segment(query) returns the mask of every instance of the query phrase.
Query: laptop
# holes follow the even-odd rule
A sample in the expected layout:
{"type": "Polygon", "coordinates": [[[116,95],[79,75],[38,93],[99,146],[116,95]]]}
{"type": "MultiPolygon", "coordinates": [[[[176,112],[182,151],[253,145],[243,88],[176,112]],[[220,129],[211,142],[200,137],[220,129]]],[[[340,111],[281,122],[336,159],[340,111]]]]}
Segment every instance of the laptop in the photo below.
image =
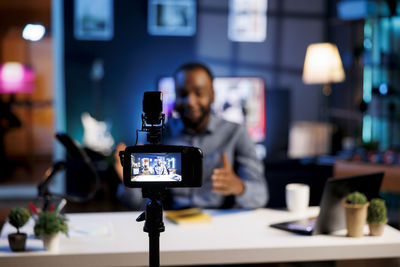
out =
{"type": "Polygon", "coordinates": [[[296,233],[308,235],[328,234],[334,231],[340,230],[345,228],[345,210],[341,203],[342,199],[352,192],[357,191],[364,193],[370,201],[373,198],[379,197],[380,188],[384,174],[382,171],[377,173],[367,174],[348,177],[334,178],[329,178],[326,183],[323,191],[320,206],[320,212],[317,218],[311,218],[300,220],[278,223],[270,225],[272,227],[296,233]]]}

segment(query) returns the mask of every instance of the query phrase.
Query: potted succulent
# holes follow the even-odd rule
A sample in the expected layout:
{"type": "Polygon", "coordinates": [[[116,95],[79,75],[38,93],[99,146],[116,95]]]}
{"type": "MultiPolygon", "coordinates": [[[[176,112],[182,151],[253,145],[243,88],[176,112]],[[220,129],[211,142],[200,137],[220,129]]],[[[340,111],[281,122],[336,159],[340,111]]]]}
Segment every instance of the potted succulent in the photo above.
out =
{"type": "Polygon", "coordinates": [[[26,233],[20,233],[19,228],[23,227],[28,221],[30,217],[30,213],[29,212],[26,208],[18,207],[11,209],[8,218],[9,223],[17,229],[17,233],[12,233],[8,235],[8,239],[10,247],[12,251],[24,251],[25,249],[26,240],[27,236],[26,233]]]}
{"type": "Polygon", "coordinates": [[[388,220],[387,215],[387,210],[385,205],[385,201],[383,199],[375,198],[373,199],[372,199],[368,208],[368,213],[367,220],[369,227],[370,231],[370,235],[375,236],[381,236],[383,233],[384,227],[388,220]]]}
{"type": "Polygon", "coordinates": [[[343,205],[345,208],[346,223],[347,231],[347,236],[354,237],[359,237],[363,236],[364,231],[364,227],[366,223],[368,206],[369,204],[366,196],[362,193],[356,191],[349,194],[343,201],[343,205]]]}
{"type": "Polygon", "coordinates": [[[58,251],[59,245],[59,233],[61,232],[68,235],[68,226],[66,217],[62,215],[55,211],[44,211],[39,213],[38,212],[38,216],[35,222],[34,230],[35,236],[42,238],[45,250],[52,251],[58,251]]]}

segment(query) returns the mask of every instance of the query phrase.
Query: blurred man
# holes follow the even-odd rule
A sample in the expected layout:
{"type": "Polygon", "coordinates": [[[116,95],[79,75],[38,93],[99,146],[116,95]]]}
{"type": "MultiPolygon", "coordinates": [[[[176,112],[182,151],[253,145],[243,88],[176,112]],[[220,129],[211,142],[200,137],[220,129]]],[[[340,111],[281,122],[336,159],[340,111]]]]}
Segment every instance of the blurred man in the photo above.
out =
{"type": "MultiPolygon", "coordinates": [[[[210,70],[204,65],[197,63],[188,63],[178,68],[174,74],[176,96],[175,109],[180,116],[179,118],[169,118],[164,136],[163,144],[170,145],[182,145],[199,147],[203,152],[203,186],[199,188],[170,188],[172,199],[172,208],[192,207],[215,208],[235,207],[240,208],[256,208],[265,206],[268,199],[267,186],[261,161],[257,158],[254,145],[244,126],[226,121],[211,112],[211,105],[214,101],[213,76],[210,70]]],[[[120,191],[119,197],[124,203],[129,205],[133,208],[138,206],[132,203],[138,202],[138,191],[133,189],[125,189],[120,191]]],[[[124,149],[124,146],[118,146],[117,151],[124,149]]]]}
{"type": "Polygon", "coordinates": [[[149,164],[149,160],[150,159],[146,158],[144,159],[143,160],[143,167],[141,171],[141,174],[144,175],[150,175],[154,174],[154,170],[151,169],[149,164]]]}
{"type": "Polygon", "coordinates": [[[168,175],[168,172],[166,167],[164,163],[163,163],[161,158],[157,158],[156,163],[157,164],[153,167],[154,171],[154,174],[159,175],[168,175]]]}

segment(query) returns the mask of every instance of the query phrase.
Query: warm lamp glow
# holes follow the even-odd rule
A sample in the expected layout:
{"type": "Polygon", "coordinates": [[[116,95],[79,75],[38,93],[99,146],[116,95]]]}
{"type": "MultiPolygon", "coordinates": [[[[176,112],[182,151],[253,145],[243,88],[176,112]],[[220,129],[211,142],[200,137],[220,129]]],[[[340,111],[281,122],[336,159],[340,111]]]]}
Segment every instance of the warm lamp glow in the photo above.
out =
{"type": "Polygon", "coordinates": [[[328,43],[320,43],[316,44],[312,44],[308,46],[305,59],[302,78],[304,83],[309,84],[326,84],[338,82],[341,82],[345,80],[345,75],[342,63],[339,52],[335,44],[328,43]]]}
{"type": "Polygon", "coordinates": [[[8,62],[0,65],[0,93],[8,93],[12,94],[17,93],[32,93],[34,89],[35,76],[34,71],[20,63],[16,62],[8,62]]]}

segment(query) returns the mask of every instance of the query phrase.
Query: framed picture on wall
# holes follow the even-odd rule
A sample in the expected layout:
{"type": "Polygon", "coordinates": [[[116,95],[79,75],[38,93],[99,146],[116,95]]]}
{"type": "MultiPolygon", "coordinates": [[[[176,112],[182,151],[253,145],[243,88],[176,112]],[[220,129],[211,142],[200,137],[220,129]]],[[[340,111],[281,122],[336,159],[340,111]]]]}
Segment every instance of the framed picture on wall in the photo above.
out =
{"type": "Polygon", "coordinates": [[[229,3],[228,26],[228,37],[231,41],[242,42],[264,42],[266,38],[267,24],[267,16],[266,16],[268,1],[266,0],[230,0],[229,3]]]}
{"type": "MultiPolygon", "coordinates": [[[[256,142],[262,142],[266,137],[266,87],[264,79],[260,77],[214,77],[213,86],[215,90],[215,98],[212,107],[213,112],[228,121],[246,125],[250,136],[256,142]]],[[[173,77],[163,77],[158,80],[158,90],[162,92],[163,96],[163,112],[167,118],[177,116],[173,109],[176,97],[175,92],[175,86],[173,77]]]]}
{"type": "Polygon", "coordinates": [[[148,30],[149,34],[153,35],[176,36],[191,36],[195,34],[196,30],[196,0],[182,0],[178,1],[166,0],[148,0],[148,30]]]}
{"type": "Polygon", "coordinates": [[[84,40],[105,41],[113,39],[114,31],[113,4],[113,0],[98,0],[94,1],[90,0],[74,0],[74,37],[78,40],[84,40]]]}

